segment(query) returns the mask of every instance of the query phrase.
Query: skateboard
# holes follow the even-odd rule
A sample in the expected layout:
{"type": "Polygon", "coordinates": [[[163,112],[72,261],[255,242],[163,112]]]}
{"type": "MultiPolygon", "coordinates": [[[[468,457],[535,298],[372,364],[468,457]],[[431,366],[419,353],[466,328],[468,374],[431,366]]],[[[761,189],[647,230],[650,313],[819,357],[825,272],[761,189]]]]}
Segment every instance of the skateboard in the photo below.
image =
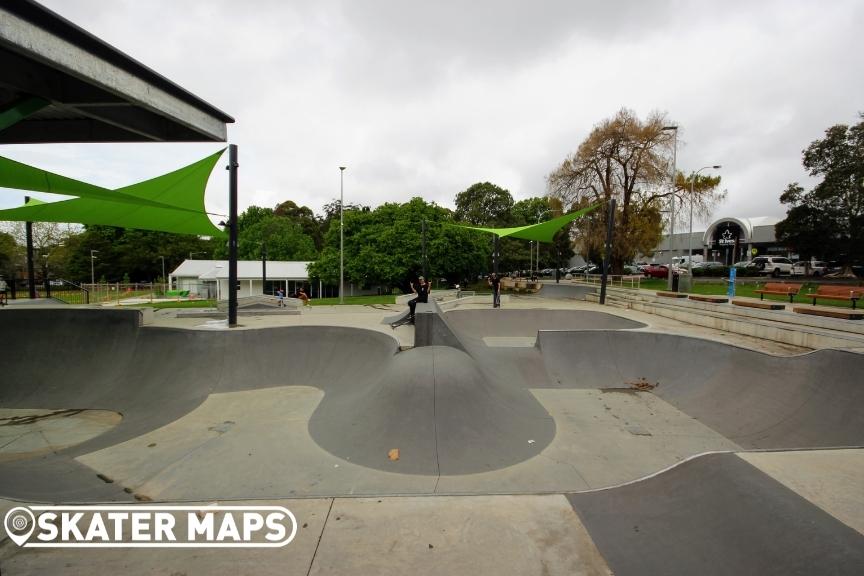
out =
{"type": "Polygon", "coordinates": [[[390,324],[391,328],[394,329],[400,326],[404,325],[409,324],[413,325],[414,323],[413,319],[409,316],[406,316],[406,317],[390,324]]]}

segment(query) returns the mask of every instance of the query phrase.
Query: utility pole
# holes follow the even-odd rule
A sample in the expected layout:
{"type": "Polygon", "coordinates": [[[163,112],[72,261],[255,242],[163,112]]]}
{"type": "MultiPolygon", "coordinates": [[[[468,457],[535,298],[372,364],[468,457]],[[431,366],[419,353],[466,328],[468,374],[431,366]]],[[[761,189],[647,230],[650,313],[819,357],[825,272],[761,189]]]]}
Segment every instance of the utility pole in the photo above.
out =
{"type": "Polygon", "coordinates": [[[344,304],[344,174],[345,166],[340,166],[340,250],[340,279],[339,298],[340,304],[344,304]]]}

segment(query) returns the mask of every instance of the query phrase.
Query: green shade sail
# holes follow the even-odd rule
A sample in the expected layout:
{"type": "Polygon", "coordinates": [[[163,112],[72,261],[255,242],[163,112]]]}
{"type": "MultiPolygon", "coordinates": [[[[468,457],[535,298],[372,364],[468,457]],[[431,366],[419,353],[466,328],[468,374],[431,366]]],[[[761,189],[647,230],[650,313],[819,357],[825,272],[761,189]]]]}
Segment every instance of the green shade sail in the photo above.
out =
{"type": "Polygon", "coordinates": [[[453,225],[497,235],[501,237],[511,237],[548,243],[552,242],[555,234],[562,228],[574,220],[592,211],[600,206],[600,204],[596,204],[586,208],[543,222],[536,224],[518,227],[506,228],[489,228],[469,226],[454,224],[453,225]]]}
{"type": "Polygon", "coordinates": [[[0,187],[73,196],[77,198],[49,203],[31,202],[22,207],[0,211],[0,220],[46,222],[67,222],[210,236],[225,236],[224,232],[210,221],[204,206],[204,194],[208,178],[224,149],[204,159],[159,177],[114,190],[104,188],[69,178],[0,157],[0,187]]]}

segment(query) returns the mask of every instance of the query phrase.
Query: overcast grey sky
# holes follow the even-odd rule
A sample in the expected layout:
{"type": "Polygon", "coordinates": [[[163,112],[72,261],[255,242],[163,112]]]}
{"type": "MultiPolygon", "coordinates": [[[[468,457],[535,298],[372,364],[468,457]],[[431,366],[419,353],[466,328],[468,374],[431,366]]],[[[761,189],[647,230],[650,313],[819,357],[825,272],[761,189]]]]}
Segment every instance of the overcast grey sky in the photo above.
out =
{"type": "MultiPolygon", "coordinates": [[[[784,216],[778,197],[789,182],[807,180],[800,163],[801,151],[834,123],[854,123],[864,107],[864,59],[859,40],[864,10],[861,0],[662,1],[367,0],[280,1],[276,0],[42,0],[47,6],[238,119],[229,129],[229,141],[240,145],[241,209],[251,204],[270,207],[289,199],[316,211],[339,194],[339,165],[345,165],[345,201],[373,205],[419,196],[452,208],[455,195],[477,181],[490,181],[510,190],[516,199],[544,194],[546,176],[587,136],[593,125],[626,106],[643,117],[657,109],[681,127],[678,167],[686,172],[719,163],[728,198],[714,215],[784,216]]],[[[119,187],[193,162],[220,147],[212,144],[86,145],[2,146],[0,154],[98,184],[119,187]]],[[[208,188],[208,209],[226,212],[226,175],[220,168],[208,188]]],[[[21,200],[4,193],[0,205],[9,206],[21,200]]]]}

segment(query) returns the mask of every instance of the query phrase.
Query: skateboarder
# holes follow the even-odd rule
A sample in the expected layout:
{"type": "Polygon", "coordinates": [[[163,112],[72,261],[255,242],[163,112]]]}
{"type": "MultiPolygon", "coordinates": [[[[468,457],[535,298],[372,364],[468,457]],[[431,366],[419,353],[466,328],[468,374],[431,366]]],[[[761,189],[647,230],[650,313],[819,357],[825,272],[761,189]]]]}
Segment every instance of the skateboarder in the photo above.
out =
{"type": "Polygon", "coordinates": [[[417,295],[415,298],[409,301],[409,314],[404,319],[391,323],[391,327],[395,329],[395,328],[405,324],[414,324],[416,304],[419,302],[428,302],[428,297],[430,289],[430,285],[426,281],[424,277],[420,276],[416,288],[413,282],[409,282],[412,292],[417,295]]]}
{"type": "Polygon", "coordinates": [[[284,301],[284,291],[280,288],[278,289],[277,290],[276,294],[278,301],[278,305],[279,307],[283,307],[285,306],[284,301]]]}
{"type": "Polygon", "coordinates": [[[488,284],[492,287],[493,293],[493,308],[497,308],[500,307],[500,279],[494,271],[488,279],[488,284]]]}
{"type": "Polygon", "coordinates": [[[414,322],[416,305],[418,302],[427,303],[430,287],[423,276],[419,276],[418,281],[418,285],[416,288],[412,281],[409,283],[413,293],[417,295],[416,297],[409,302],[410,313],[409,316],[409,321],[413,324],[414,322]]]}

